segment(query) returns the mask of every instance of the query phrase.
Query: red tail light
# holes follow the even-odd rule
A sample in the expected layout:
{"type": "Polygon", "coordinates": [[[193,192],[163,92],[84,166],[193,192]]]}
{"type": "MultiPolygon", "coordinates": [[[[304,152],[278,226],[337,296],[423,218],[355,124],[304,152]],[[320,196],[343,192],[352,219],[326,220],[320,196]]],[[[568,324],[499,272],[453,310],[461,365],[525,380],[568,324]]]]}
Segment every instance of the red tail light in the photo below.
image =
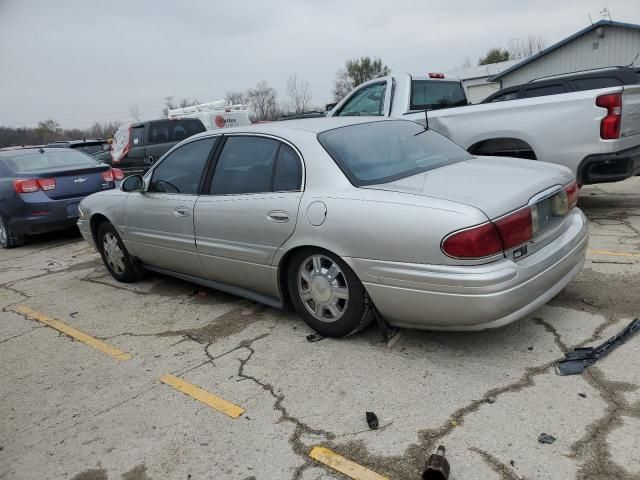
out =
{"type": "Polygon", "coordinates": [[[117,168],[112,168],[112,174],[114,179],[117,180],[123,180],[124,178],[124,174],[122,170],[117,168]]]}
{"type": "Polygon", "coordinates": [[[620,93],[597,96],[596,105],[607,109],[607,114],[601,121],[600,133],[601,139],[618,139],[620,136],[622,97],[620,93]]]}
{"type": "Polygon", "coordinates": [[[503,245],[499,234],[495,227],[492,223],[486,223],[469,229],[456,232],[448,236],[443,240],[442,247],[443,252],[450,257],[461,258],[479,258],[486,257],[503,252],[503,245]]]}
{"type": "Polygon", "coordinates": [[[32,193],[37,191],[40,189],[44,191],[50,191],[56,189],[56,184],[55,179],[17,179],[13,181],[14,189],[17,193],[32,193]]]}
{"type": "Polygon", "coordinates": [[[567,195],[568,205],[569,210],[573,208],[577,205],[579,193],[579,189],[576,180],[565,187],[564,189],[567,195]]]}
{"type": "Polygon", "coordinates": [[[102,177],[105,182],[113,182],[114,180],[114,176],[111,169],[106,171],[102,172],[102,177]]]}
{"type": "Polygon", "coordinates": [[[533,224],[531,212],[531,208],[526,207],[496,221],[494,223],[502,239],[505,251],[525,243],[533,237],[533,224]]]}

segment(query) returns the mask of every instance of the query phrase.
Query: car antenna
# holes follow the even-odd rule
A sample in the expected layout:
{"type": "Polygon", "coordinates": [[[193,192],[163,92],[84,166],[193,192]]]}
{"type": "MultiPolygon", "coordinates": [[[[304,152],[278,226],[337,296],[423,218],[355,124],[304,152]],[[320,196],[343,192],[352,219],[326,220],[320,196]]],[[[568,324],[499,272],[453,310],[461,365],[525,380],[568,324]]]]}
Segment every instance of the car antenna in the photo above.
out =
{"type": "Polygon", "coordinates": [[[639,50],[635,57],[633,59],[629,64],[628,67],[632,67],[634,63],[638,58],[640,55],[640,50],[639,50]]]}
{"type": "Polygon", "coordinates": [[[425,108],[424,112],[425,116],[425,130],[429,130],[428,112],[429,111],[425,108]]]}

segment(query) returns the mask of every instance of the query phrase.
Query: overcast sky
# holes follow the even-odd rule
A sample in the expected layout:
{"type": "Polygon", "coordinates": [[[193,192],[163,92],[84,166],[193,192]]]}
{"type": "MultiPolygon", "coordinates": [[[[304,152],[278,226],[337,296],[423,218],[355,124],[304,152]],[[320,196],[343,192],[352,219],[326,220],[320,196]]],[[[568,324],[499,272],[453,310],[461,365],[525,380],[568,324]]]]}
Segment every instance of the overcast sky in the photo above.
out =
{"type": "Polygon", "coordinates": [[[595,22],[606,5],[614,20],[640,24],[640,0],[575,1],[541,0],[523,2],[510,0],[459,1],[401,0],[390,1],[362,0],[270,0],[266,1],[220,0],[108,0],[0,0],[0,126],[34,126],[40,119],[55,118],[65,127],[86,127],[95,121],[130,120],[130,106],[138,104],[143,118],[159,118],[166,95],[208,101],[223,98],[227,90],[245,90],[263,79],[278,90],[280,99],[284,99],[286,78],[292,72],[310,81],[314,103],[321,105],[331,100],[332,81],[346,59],[365,55],[380,56],[393,71],[420,74],[457,68],[469,57],[474,63],[492,46],[506,46],[510,39],[526,37],[530,33],[543,36],[550,45],[588,25],[590,13],[595,22]]]}

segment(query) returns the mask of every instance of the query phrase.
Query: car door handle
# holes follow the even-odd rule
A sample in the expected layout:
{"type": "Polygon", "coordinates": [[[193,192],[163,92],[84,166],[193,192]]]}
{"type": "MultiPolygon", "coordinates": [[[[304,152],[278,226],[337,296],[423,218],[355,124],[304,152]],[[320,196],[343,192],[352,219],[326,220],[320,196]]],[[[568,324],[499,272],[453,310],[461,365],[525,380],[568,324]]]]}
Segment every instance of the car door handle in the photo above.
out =
{"type": "Polygon", "coordinates": [[[285,211],[277,210],[273,210],[275,211],[271,211],[267,214],[267,218],[271,221],[278,223],[283,223],[288,222],[289,218],[289,214],[285,211]]]}
{"type": "Polygon", "coordinates": [[[183,207],[176,207],[174,210],[174,214],[177,216],[182,217],[186,217],[190,216],[190,212],[187,208],[183,207]]]}

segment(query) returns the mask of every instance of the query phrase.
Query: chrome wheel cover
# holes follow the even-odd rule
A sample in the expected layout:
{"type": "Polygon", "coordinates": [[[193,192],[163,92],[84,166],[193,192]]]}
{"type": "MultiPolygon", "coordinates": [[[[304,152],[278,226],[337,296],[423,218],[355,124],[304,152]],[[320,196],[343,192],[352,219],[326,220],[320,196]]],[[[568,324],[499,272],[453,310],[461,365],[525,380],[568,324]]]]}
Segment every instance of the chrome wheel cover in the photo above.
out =
{"type": "Polygon", "coordinates": [[[107,232],[103,238],[103,248],[106,262],[113,272],[119,275],[123,274],[125,270],[124,254],[118,243],[117,239],[113,233],[107,232]]]}
{"type": "Polygon", "coordinates": [[[329,323],[338,321],[344,314],[347,308],[349,299],[349,291],[346,277],[335,261],[323,255],[315,254],[308,257],[301,263],[297,277],[298,295],[306,309],[313,317],[320,321],[329,323]]]}

